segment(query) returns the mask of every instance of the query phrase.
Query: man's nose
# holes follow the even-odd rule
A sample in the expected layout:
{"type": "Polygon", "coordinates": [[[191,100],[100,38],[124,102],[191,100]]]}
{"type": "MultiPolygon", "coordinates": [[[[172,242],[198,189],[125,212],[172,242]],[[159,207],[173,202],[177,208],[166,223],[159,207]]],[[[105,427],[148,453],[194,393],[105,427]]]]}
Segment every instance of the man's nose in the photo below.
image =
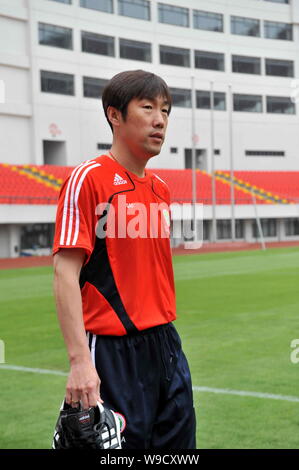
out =
{"type": "Polygon", "coordinates": [[[163,128],[165,124],[163,113],[162,111],[156,111],[154,117],[154,127],[159,127],[163,128]]]}

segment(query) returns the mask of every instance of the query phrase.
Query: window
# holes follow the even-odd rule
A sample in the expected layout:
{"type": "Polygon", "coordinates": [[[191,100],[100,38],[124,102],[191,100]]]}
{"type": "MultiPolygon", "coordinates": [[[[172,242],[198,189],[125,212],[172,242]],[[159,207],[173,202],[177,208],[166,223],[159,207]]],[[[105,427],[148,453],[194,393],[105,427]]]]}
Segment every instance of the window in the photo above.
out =
{"type": "Polygon", "coordinates": [[[109,13],[113,13],[113,0],[80,0],[80,6],[85,8],[92,9],[109,13]]]}
{"type": "Polygon", "coordinates": [[[39,23],[39,44],[62,48],[67,49],[73,49],[72,38],[72,29],[43,23],[39,23]]]}
{"type": "Polygon", "coordinates": [[[110,150],[112,145],[113,144],[98,143],[97,145],[97,149],[102,150],[110,150]]]}
{"type": "Polygon", "coordinates": [[[191,108],[192,104],[191,99],[191,90],[187,89],[175,88],[170,88],[171,98],[172,96],[172,102],[173,106],[188,108],[191,108]]]}
{"type": "Polygon", "coordinates": [[[231,238],[231,222],[228,218],[227,220],[217,220],[216,223],[217,238],[220,239],[226,239],[231,238]]]}
{"type": "Polygon", "coordinates": [[[177,66],[190,67],[190,50],[188,49],[178,48],[167,46],[160,45],[160,63],[162,64],[173,65],[177,66]]]}
{"type": "Polygon", "coordinates": [[[150,21],[151,17],[150,10],[150,2],[146,0],[118,0],[118,11],[119,15],[121,15],[150,21]]]}
{"type": "Polygon", "coordinates": [[[285,221],[285,228],[286,236],[294,236],[299,235],[299,219],[297,218],[290,218],[285,221]]]}
{"type": "Polygon", "coordinates": [[[262,96],[260,95],[250,95],[238,94],[234,94],[233,97],[233,107],[234,111],[251,112],[260,112],[260,114],[263,110],[262,100],[262,96]]]}
{"type": "MultiPolygon", "coordinates": [[[[217,238],[220,239],[228,239],[232,237],[232,223],[230,219],[225,219],[223,220],[217,220],[216,223],[217,238]]],[[[244,238],[244,220],[239,219],[235,219],[235,235],[237,239],[244,238]]]]}
{"type": "Polygon", "coordinates": [[[238,219],[236,219],[235,222],[235,235],[237,239],[244,238],[244,220],[238,219]]]}
{"type": "Polygon", "coordinates": [[[120,57],[128,59],[142,61],[151,62],[152,58],[151,57],[151,43],[138,42],[120,38],[120,57]]]}
{"type": "Polygon", "coordinates": [[[262,150],[264,151],[250,150],[246,150],[245,153],[246,156],[253,156],[272,157],[283,157],[285,156],[285,152],[283,151],[268,151],[262,150]]]}
{"type": "Polygon", "coordinates": [[[255,19],[232,16],[231,19],[231,33],[234,34],[249,36],[254,36],[259,37],[260,35],[260,21],[255,19]]]}
{"type": "Polygon", "coordinates": [[[221,14],[207,12],[203,11],[193,10],[193,27],[197,29],[199,29],[219,32],[223,32],[223,15],[221,14]]]}
{"type": "Polygon", "coordinates": [[[177,154],[178,152],[178,148],[176,147],[170,147],[170,153],[173,154],[177,154]]]}
{"type": "Polygon", "coordinates": [[[266,97],[267,101],[267,113],[291,114],[296,114],[295,105],[296,104],[291,101],[291,98],[287,97],[269,96],[266,97]]]}
{"type": "Polygon", "coordinates": [[[293,34],[292,25],[287,23],[283,23],[266,21],[264,23],[264,30],[265,38],[276,39],[284,40],[288,40],[292,41],[293,39],[293,34]]]}
{"type": "Polygon", "coordinates": [[[158,8],[159,22],[164,23],[170,24],[178,26],[189,27],[189,9],[187,8],[178,7],[171,5],[163,4],[159,3],[158,8]]]}
{"type": "Polygon", "coordinates": [[[261,74],[261,59],[256,57],[241,56],[237,55],[233,55],[232,58],[232,71],[238,73],[257,74],[261,74]]]}
{"type": "Polygon", "coordinates": [[[21,239],[20,243],[21,247],[21,250],[32,249],[44,248],[48,248],[52,247],[53,243],[55,228],[55,224],[29,224],[27,225],[21,226],[21,239]]]}
{"type": "MultiPolygon", "coordinates": [[[[195,168],[202,169],[207,169],[202,167],[206,156],[206,149],[198,149],[197,147],[195,154],[195,168]]],[[[185,148],[185,169],[192,169],[192,149],[185,148]]]]}
{"type": "MultiPolygon", "coordinates": [[[[265,237],[276,237],[277,235],[277,223],[276,219],[260,219],[263,235],[265,237]]],[[[257,238],[259,237],[259,233],[256,220],[255,222],[254,220],[252,227],[253,231],[253,237],[257,238]]]]}
{"type": "Polygon", "coordinates": [[[81,43],[82,51],[85,52],[102,55],[111,56],[115,56],[115,51],[114,38],[109,36],[100,35],[95,33],[81,31],[81,43]]]}
{"type": "Polygon", "coordinates": [[[289,0],[263,0],[266,1],[276,3],[278,3],[289,4],[289,0]]]}
{"type": "Polygon", "coordinates": [[[294,77],[294,62],[292,61],[281,60],[271,59],[266,59],[266,75],[285,77],[294,77]]]}
{"type": "Polygon", "coordinates": [[[220,53],[216,53],[207,51],[195,51],[195,67],[198,68],[202,69],[215,70],[224,71],[224,54],[220,53]]]}
{"type": "Polygon", "coordinates": [[[101,98],[103,90],[105,86],[108,82],[108,80],[98,78],[88,77],[83,77],[83,93],[84,97],[93,98],[97,98],[97,99],[101,98]]]}
{"type": "Polygon", "coordinates": [[[72,2],[72,0],[51,0],[53,1],[60,2],[58,3],[71,4],[72,2]]]}
{"type": "MultiPolygon", "coordinates": [[[[212,92],[208,91],[197,90],[196,93],[196,107],[202,109],[211,109],[211,93],[212,92]]],[[[214,102],[213,109],[216,110],[225,110],[226,106],[225,93],[219,92],[214,92],[213,95],[214,100],[212,101],[214,102]]]]}
{"type": "Polygon", "coordinates": [[[41,71],[41,91],[44,92],[60,94],[67,95],[74,95],[74,76],[70,74],[66,74],[62,73],[47,71],[41,71]]]}

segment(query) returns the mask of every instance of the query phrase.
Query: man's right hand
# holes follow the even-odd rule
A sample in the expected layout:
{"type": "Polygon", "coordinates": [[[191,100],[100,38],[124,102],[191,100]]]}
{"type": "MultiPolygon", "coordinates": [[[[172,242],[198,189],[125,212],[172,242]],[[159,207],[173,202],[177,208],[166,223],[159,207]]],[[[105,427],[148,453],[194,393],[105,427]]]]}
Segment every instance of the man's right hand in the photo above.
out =
{"type": "Polygon", "coordinates": [[[96,406],[97,402],[104,403],[100,396],[100,379],[94,366],[91,360],[80,360],[71,363],[71,367],[67,382],[66,391],[66,402],[73,407],[78,406],[78,402],[81,402],[83,409],[96,406]]]}

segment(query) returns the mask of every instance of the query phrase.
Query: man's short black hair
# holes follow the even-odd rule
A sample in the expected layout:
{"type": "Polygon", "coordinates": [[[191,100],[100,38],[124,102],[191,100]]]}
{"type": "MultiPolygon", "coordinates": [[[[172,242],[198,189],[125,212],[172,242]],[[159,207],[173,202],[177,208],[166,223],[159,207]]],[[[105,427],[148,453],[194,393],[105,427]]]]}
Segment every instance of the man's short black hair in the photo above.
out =
{"type": "Polygon", "coordinates": [[[124,120],[126,119],[128,105],[133,98],[153,100],[159,96],[163,97],[169,106],[168,115],[170,114],[172,102],[170,91],[165,81],[160,77],[153,73],[141,70],[134,70],[119,73],[110,80],[103,90],[102,99],[103,106],[106,118],[113,132],[113,128],[108,118],[107,112],[108,106],[112,106],[120,111],[124,120]]]}

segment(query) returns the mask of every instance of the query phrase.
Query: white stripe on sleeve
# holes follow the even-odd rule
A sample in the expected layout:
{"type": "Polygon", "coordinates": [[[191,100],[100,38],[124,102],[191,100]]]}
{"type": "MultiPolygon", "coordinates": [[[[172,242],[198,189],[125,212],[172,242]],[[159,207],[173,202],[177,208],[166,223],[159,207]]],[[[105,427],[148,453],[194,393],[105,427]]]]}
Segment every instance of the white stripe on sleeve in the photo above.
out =
{"type": "Polygon", "coordinates": [[[70,204],[69,199],[69,194],[72,183],[75,176],[77,172],[79,172],[83,166],[86,166],[93,162],[89,160],[85,161],[87,162],[82,163],[74,169],[68,182],[68,183],[64,200],[63,216],[62,220],[62,224],[60,240],[60,245],[64,245],[66,226],[67,220],[68,208],[70,204]]]}
{"type": "Polygon", "coordinates": [[[70,245],[70,241],[72,233],[73,227],[74,204],[74,197],[77,179],[84,169],[84,168],[89,167],[92,163],[96,163],[93,161],[91,161],[86,164],[83,164],[78,170],[74,176],[73,180],[71,184],[71,189],[69,205],[69,219],[67,236],[66,245],[70,245]]]}
{"type": "Polygon", "coordinates": [[[76,245],[79,233],[80,221],[80,215],[78,205],[78,200],[82,184],[88,172],[94,168],[101,166],[102,165],[97,163],[95,164],[87,167],[83,173],[76,188],[75,197],[75,210],[76,208],[75,217],[76,217],[75,222],[75,232],[73,240],[72,245],[76,245]]]}

